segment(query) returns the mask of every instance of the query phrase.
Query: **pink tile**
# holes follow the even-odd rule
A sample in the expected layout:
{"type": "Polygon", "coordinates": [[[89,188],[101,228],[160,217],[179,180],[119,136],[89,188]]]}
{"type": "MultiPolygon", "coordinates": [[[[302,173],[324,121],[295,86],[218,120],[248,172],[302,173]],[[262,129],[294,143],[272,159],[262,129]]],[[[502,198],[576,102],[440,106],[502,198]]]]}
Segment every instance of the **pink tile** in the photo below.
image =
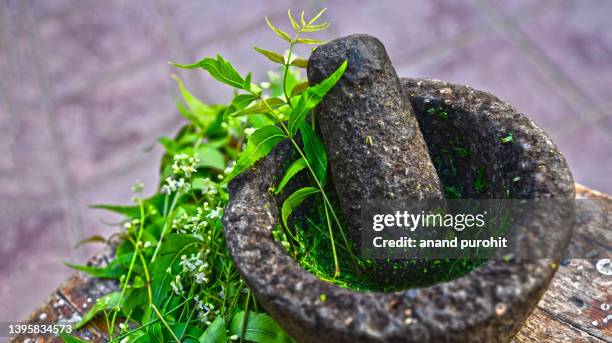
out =
{"type": "Polygon", "coordinates": [[[607,133],[587,126],[585,127],[579,127],[570,132],[557,134],[553,132],[549,134],[558,147],[564,154],[571,168],[575,181],[584,185],[609,194],[612,194],[612,181],[609,179],[612,174],[612,161],[610,152],[612,151],[612,141],[607,133]]]}
{"type": "Polygon", "coordinates": [[[156,144],[156,140],[162,135],[171,133],[181,124],[172,97],[175,87],[174,82],[170,77],[170,70],[165,62],[159,62],[149,68],[141,69],[118,80],[102,84],[93,89],[84,90],[71,96],[66,96],[59,100],[55,113],[57,122],[63,135],[63,141],[66,146],[69,176],[80,187],[84,187],[94,178],[111,173],[115,170],[127,168],[136,161],[147,155],[146,150],[156,144]]]}
{"type": "MultiPolygon", "coordinates": [[[[131,63],[143,63],[149,58],[165,60],[164,55],[168,56],[168,45],[161,19],[153,6],[143,6],[137,2],[117,0],[103,1],[97,6],[79,6],[74,10],[67,11],[55,16],[40,14],[37,23],[43,51],[47,51],[53,58],[45,58],[50,78],[57,93],[64,92],[65,88],[72,89],[84,86],[99,78],[108,77],[108,73],[131,63]]],[[[138,66],[133,65],[124,69],[119,73],[126,73],[138,66]]]]}
{"type": "Polygon", "coordinates": [[[612,12],[612,2],[603,0],[594,1],[573,1],[563,6],[555,7],[539,17],[520,25],[521,29],[541,48],[548,57],[568,75],[577,85],[583,89],[590,99],[584,99],[587,104],[590,100],[594,105],[611,101],[612,91],[612,22],[609,17],[612,12]]]}
{"type": "Polygon", "coordinates": [[[67,267],[63,265],[63,261],[69,261],[84,263],[86,261],[75,261],[71,256],[72,247],[65,237],[63,230],[65,223],[62,212],[58,210],[49,210],[43,212],[16,219],[12,222],[4,222],[3,229],[0,233],[0,260],[4,262],[0,266],[0,320],[9,320],[14,321],[22,319],[48,297],[72,271],[67,267]]]}

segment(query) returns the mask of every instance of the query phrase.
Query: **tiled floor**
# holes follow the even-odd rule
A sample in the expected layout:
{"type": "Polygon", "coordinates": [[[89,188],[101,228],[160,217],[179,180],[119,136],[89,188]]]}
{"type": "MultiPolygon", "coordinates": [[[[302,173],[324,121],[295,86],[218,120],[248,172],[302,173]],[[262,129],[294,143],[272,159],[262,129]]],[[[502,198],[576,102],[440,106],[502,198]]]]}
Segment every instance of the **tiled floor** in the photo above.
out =
{"type": "Polygon", "coordinates": [[[200,97],[211,102],[227,99],[228,94],[201,72],[187,73],[171,69],[165,61],[190,62],[218,52],[229,58],[241,71],[251,70],[260,76],[271,66],[252,52],[251,45],[278,49],[278,41],[266,28],[263,15],[286,27],[285,9],[313,11],[319,7],[327,6],[332,28],[320,37],[327,38],[353,33],[370,33],[382,39],[400,75],[444,79],[488,90],[511,102],[545,129],[568,158],[577,182],[612,193],[612,114],[612,41],[611,2],[606,0],[462,1],[309,1],[297,3],[279,1],[208,1],[120,0],[92,1],[62,0],[34,1],[7,0],[0,3],[0,186],[0,321],[21,319],[71,272],[61,261],[82,262],[96,247],[73,249],[73,243],[86,236],[114,231],[101,221],[112,221],[118,218],[86,208],[89,203],[129,202],[131,185],[140,178],[151,192],[156,181],[160,147],[152,148],[159,136],[170,134],[182,123],[172,104],[175,87],[169,75],[177,72],[200,97]]]}

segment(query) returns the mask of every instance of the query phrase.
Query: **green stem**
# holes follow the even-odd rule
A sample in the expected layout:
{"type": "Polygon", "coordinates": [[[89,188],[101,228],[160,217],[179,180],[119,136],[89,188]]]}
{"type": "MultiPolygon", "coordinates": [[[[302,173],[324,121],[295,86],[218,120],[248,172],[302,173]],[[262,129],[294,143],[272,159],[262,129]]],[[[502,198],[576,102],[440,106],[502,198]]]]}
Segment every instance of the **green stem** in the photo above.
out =
{"type": "Polygon", "coordinates": [[[177,343],[181,343],[180,339],[178,338],[170,327],[169,325],[163,317],[162,315],[154,304],[151,304],[152,308],[158,316],[160,320],[164,325],[170,333],[177,343]]]}
{"type": "Polygon", "coordinates": [[[174,197],[169,211],[166,215],[166,219],[161,233],[159,241],[157,242],[155,250],[151,259],[151,263],[153,263],[161,247],[162,242],[166,233],[168,227],[169,217],[169,216],[173,211],[176,205],[178,199],[180,195],[180,191],[177,191],[174,197]]]}
{"type": "Polygon", "coordinates": [[[112,319],[108,328],[109,332],[109,335],[111,338],[114,332],[114,327],[117,316],[120,310],[127,286],[131,276],[139,250],[138,243],[141,239],[144,228],[144,222],[145,218],[144,209],[144,205],[142,199],[139,199],[140,221],[139,229],[136,241],[135,247],[135,251],[130,264],[125,280],[124,280],[120,297],[114,312],[113,313],[112,319]]]}

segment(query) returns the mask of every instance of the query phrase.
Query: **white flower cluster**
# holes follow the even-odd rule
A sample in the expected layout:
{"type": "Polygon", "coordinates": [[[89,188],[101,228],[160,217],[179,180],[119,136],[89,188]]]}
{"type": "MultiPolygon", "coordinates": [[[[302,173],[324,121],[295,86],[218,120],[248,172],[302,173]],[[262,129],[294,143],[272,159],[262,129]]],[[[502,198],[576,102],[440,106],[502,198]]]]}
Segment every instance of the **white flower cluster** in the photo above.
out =
{"type": "Polygon", "coordinates": [[[183,153],[174,156],[172,168],[174,174],[177,175],[183,174],[186,178],[190,178],[192,174],[196,172],[196,167],[200,162],[199,158],[189,156],[183,153]]]}
{"type": "Polygon", "coordinates": [[[168,194],[175,192],[188,191],[192,185],[188,182],[191,177],[197,170],[197,166],[201,161],[196,157],[192,157],[182,153],[174,156],[172,167],[173,173],[172,175],[166,178],[165,183],[161,188],[161,193],[168,194]]]}
{"type": "Polygon", "coordinates": [[[207,274],[209,267],[208,261],[206,263],[206,258],[209,252],[208,250],[203,254],[200,252],[193,254],[189,257],[182,255],[179,264],[183,269],[183,272],[192,274],[195,278],[195,282],[199,284],[208,283],[209,279],[208,280],[207,274]]]}
{"type": "Polygon", "coordinates": [[[212,314],[218,314],[220,310],[215,310],[214,304],[206,303],[204,301],[200,300],[198,296],[196,296],[193,298],[196,303],[196,307],[198,312],[197,316],[200,321],[208,325],[212,324],[211,323],[211,320],[215,318],[208,317],[212,314]]]}
{"type": "Polygon", "coordinates": [[[190,233],[197,239],[202,241],[205,239],[202,235],[208,223],[205,219],[205,213],[203,209],[199,207],[195,215],[190,216],[185,212],[181,215],[174,219],[172,223],[172,229],[176,231],[181,234],[190,233]]]}
{"type": "Polygon", "coordinates": [[[162,186],[160,192],[164,194],[169,194],[173,192],[180,191],[188,191],[190,188],[190,183],[186,182],[184,178],[175,179],[173,176],[170,176],[166,178],[166,184],[162,186]]]}
{"type": "Polygon", "coordinates": [[[177,274],[175,280],[170,283],[170,285],[172,289],[176,295],[180,295],[184,293],[184,290],[181,282],[181,278],[179,274],[177,274]]]}

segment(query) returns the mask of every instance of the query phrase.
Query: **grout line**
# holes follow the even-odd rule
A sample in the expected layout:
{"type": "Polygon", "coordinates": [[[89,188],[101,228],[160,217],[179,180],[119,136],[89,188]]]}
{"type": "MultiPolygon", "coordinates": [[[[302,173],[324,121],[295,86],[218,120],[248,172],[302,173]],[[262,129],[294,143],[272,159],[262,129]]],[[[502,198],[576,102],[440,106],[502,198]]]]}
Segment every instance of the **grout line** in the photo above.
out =
{"type": "Polygon", "coordinates": [[[536,71],[552,84],[554,90],[567,101],[572,110],[578,114],[578,119],[586,126],[593,130],[602,131],[607,134],[608,142],[612,140],[610,133],[603,130],[599,127],[591,124],[590,113],[583,110],[589,107],[593,102],[589,94],[580,87],[564,72],[562,68],[549,58],[539,45],[520,29],[514,20],[503,13],[499,8],[485,0],[473,0],[477,9],[487,18],[490,26],[504,36],[513,45],[520,51],[522,56],[535,67],[536,71]]]}

